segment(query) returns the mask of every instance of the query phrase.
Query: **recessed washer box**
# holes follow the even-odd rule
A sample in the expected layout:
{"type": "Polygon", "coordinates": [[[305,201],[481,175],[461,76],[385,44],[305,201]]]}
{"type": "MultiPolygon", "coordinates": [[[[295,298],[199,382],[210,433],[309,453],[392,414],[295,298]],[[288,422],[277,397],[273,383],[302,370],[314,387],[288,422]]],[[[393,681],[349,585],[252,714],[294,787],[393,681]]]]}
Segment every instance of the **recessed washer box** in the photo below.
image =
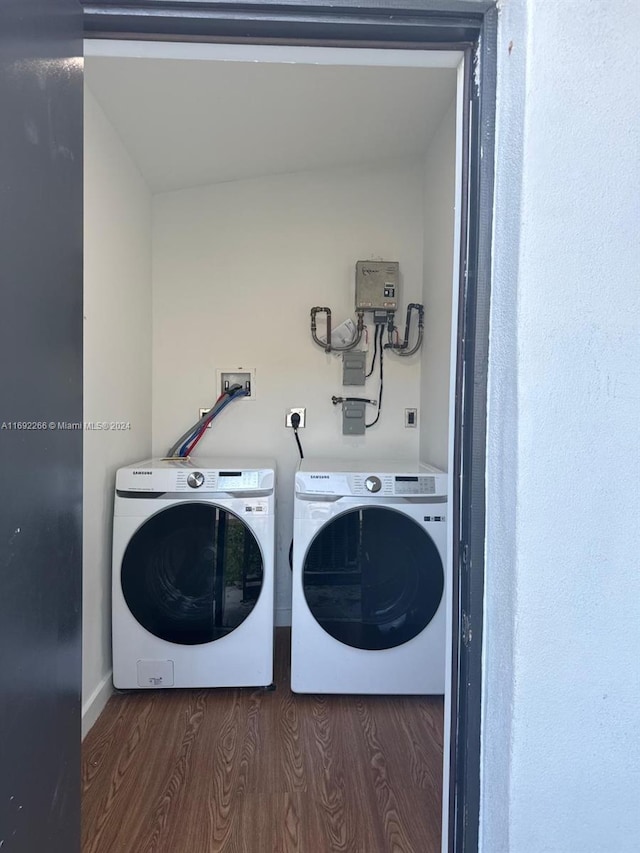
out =
{"type": "Polygon", "coordinates": [[[256,388],[255,384],[256,368],[250,368],[236,367],[238,368],[216,369],[216,386],[220,395],[225,392],[236,383],[249,392],[243,399],[249,401],[255,399],[255,392],[256,388]]]}

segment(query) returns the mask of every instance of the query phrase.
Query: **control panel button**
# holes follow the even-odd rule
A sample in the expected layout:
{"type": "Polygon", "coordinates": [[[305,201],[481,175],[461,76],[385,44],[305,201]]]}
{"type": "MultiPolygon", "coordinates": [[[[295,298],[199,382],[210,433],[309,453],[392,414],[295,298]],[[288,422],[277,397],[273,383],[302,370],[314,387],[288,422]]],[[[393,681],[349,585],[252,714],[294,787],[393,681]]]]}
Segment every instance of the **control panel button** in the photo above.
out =
{"type": "Polygon", "coordinates": [[[378,477],[374,476],[368,476],[365,481],[365,486],[368,491],[374,493],[380,491],[382,485],[381,481],[378,477]]]}
{"type": "Polygon", "coordinates": [[[205,478],[203,473],[199,472],[193,472],[188,475],[187,480],[187,484],[192,488],[197,488],[201,487],[204,483],[205,478]]]}

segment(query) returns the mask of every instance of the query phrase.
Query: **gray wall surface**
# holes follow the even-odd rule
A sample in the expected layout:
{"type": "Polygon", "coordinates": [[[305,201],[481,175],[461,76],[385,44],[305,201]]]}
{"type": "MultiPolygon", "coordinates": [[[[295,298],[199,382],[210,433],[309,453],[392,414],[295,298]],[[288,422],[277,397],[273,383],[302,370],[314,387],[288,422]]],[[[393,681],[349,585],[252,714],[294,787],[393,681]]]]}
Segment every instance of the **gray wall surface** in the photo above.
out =
{"type": "Polygon", "coordinates": [[[0,847],[3,853],[73,853],[80,850],[80,730],[82,429],[59,429],[58,424],[82,421],[82,62],[80,6],[72,0],[27,0],[0,4],[0,280],[0,467],[4,491],[0,511],[0,847]]]}

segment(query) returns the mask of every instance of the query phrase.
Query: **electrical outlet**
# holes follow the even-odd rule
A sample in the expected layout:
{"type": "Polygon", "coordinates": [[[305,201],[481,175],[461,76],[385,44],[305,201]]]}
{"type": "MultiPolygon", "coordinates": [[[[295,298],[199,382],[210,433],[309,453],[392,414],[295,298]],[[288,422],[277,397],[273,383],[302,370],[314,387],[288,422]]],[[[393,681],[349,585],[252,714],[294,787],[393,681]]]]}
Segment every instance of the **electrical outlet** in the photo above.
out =
{"type": "Polygon", "coordinates": [[[417,427],[417,408],[405,408],[405,428],[413,428],[417,427]]]}
{"type": "Polygon", "coordinates": [[[285,426],[291,428],[292,426],[291,418],[294,413],[297,413],[300,417],[299,428],[304,428],[306,420],[306,408],[291,408],[286,411],[285,420],[285,426]]]}
{"type": "MultiPolygon", "coordinates": [[[[200,419],[212,409],[208,408],[200,408],[199,411],[199,419],[200,419]]],[[[212,423],[208,423],[207,429],[209,429],[212,427],[212,423]]]]}

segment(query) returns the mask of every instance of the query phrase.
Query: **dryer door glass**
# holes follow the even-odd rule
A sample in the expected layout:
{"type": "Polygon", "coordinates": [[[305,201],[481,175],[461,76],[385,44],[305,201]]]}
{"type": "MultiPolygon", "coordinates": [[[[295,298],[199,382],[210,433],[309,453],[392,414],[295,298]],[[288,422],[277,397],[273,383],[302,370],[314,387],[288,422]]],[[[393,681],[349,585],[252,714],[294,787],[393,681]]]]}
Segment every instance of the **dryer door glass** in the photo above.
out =
{"type": "Polygon", "coordinates": [[[251,531],[241,519],[232,513],[214,506],[196,503],[183,503],[160,512],[144,523],[133,536],[125,552],[121,569],[121,581],[124,597],[132,614],[143,627],[161,639],[180,644],[201,644],[222,638],[239,626],[248,616],[257,602],[263,583],[263,562],[258,542],[251,531]]]}
{"type": "Polygon", "coordinates": [[[320,625],[334,638],[352,647],[371,650],[393,648],[410,640],[421,632],[433,618],[441,603],[444,587],[444,569],[438,550],[430,536],[418,523],[398,511],[386,508],[371,507],[349,511],[337,517],[324,526],[312,541],[305,557],[303,568],[303,589],[309,608],[320,625]]]}

